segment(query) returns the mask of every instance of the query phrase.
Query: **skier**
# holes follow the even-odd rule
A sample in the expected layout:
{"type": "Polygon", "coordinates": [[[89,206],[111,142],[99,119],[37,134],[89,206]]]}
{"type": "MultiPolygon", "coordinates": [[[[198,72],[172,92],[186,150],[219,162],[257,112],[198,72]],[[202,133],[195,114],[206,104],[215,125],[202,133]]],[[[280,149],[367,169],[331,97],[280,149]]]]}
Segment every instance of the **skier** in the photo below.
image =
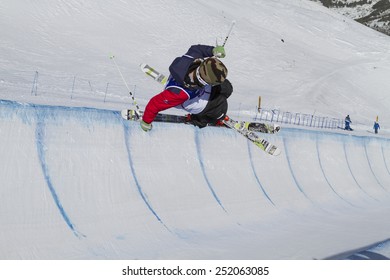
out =
{"type": "Polygon", "coordinates": [[[140,124],[143,131],[148,131],[152,129],[152,123],[157,114],[161,111],[174,107],[183,109],[190,113],[188,117],[188,121],[193,124],[200,127],[204,127],[209,123],[217,123],[225,117],[227,110],[227,99],[231,94],[233,90],[231,83],[226,79],[228,71],[226,67],[218,58],[225,58],[225,51],[223,46],[192,45],[185,55],[176,58],[169,67],[170,75],[164,90],[160,93],[151,98],[146,107],[140,124]]]}
{"type": "Polygon", "coordinates": [[[375,120],[373,128],[375,132],[375,134],[378,134],[378,130],[380,129],[380,126],[378,122],[376,121],[375,120]]]}
{"type": "Polygon", "coordinates": [[[344,130],[348,130],[350,131],[354,130],[350,127],[350,125],[352,122],[349,115],[347,115],[345,119],[345,126],[344,130]]]}

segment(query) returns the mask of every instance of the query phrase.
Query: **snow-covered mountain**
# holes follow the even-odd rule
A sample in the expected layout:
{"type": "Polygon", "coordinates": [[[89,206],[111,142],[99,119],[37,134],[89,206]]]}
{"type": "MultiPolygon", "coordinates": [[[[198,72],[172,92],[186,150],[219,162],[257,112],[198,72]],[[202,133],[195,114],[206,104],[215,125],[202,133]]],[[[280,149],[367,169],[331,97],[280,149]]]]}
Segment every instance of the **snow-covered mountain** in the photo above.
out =
{"type": "Polygon", "coordinates": [[[312,0],[316,2],[321,2],[324,6],[336,11],[363,24],[380,32],[390,35],[390,0],[312,0]]]}

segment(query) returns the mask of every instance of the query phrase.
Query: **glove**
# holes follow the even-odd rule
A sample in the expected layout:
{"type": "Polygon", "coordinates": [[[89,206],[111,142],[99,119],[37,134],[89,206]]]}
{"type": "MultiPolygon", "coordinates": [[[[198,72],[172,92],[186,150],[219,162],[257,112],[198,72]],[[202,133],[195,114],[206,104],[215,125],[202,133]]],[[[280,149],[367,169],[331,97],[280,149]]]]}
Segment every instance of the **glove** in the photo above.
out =
{"type": "Polygon", "coordinates": [[[142,129],[146,132],[150,131],[152,128],[152,124],[147,123],[142,120],[141,119],[140,125],[142,129]]]}
{"type": "Polygon", "coordinates": [[[212,51],[214,56],[218,58],[224,58],[226,55],[225,50],[223,46],[217,46],[215,47],[214,47],[212,51]]]}

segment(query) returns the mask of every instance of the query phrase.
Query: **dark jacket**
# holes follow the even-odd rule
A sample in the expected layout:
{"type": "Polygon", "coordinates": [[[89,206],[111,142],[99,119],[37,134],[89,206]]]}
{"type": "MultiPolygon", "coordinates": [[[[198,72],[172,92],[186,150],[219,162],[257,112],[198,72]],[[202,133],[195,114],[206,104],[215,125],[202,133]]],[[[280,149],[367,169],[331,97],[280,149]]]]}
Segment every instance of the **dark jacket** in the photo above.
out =
{"type": "Polygon", "coordinates": [[[219,120],[223,120],[226,115],[228,108],[228,104],[227,100],[233,92],[233,86],[227,78],[221,85],[215,86],[212,89],[211,95],[209,101],[206,106],[204,110],[200,113],[191,115],[191,123],[201,128],[205,127],[209,124],[216,124],[219,120]]]}

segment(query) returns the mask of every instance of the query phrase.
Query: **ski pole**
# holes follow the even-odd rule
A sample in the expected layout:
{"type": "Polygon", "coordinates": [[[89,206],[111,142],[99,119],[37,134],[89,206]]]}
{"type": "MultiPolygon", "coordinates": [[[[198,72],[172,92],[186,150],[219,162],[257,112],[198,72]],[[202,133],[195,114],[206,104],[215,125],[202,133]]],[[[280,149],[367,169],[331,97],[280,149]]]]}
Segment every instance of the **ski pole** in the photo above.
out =
{"type": "Polygon", "coordinates": [[[112,60],[116,67],[125,85],[129,92],[130,97],[132,98],[133,104],[136,108],[136,110],[135,111],[138,116],[139,117],[143,116],[142,115],[140,111],[139,105],[137,103],[135,99],[134,95],[130,89],[122,73],[115,60],[115,56],[113,55],[111,55],[110,58],[112,60]]]}
{"type": "Polygon", "coordinates": [[[223,42],[222,47],[224,47],[229,37],[236,22],[234,19],[231,24],[230,28],[226,37],[225,36],[224,44],[223,42]]]}

